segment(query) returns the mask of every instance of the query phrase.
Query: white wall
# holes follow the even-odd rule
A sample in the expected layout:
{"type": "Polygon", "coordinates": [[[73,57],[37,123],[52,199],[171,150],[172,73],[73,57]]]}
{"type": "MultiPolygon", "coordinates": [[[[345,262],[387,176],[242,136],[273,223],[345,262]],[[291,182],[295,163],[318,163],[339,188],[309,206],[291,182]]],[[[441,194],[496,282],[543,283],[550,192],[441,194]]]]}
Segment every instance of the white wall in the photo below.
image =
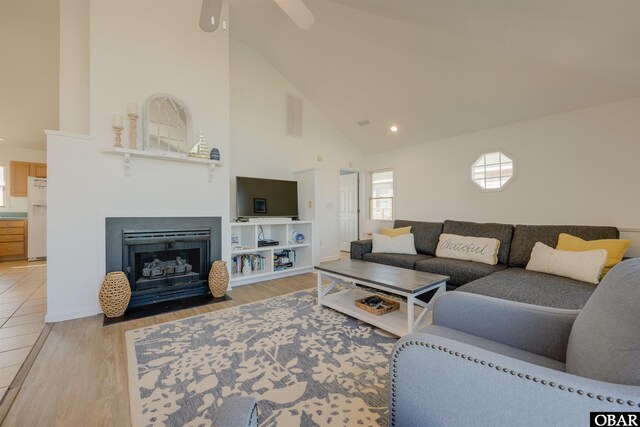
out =
{"type": "Polygon", "coordinates": [[[90,0],[60,1],[60,74],[59,85],[60,89],[59,104],[59,130],[66,132],[81,133],[85,134],[89,133],[89,67],[90,58],[89,51],[90,37],[89,24],[90,0]]]}
{"type": "MultiPolygon", "coordinates": [[[[100,151],[113,145],[112,113],[126,114],[127,102],[136,100],[141,106],[146,97],[157,92],[171,93],[185,101],[192,113],[194,129],[202,129],[210,145],[218,147],[224,160],[229,158],[229,84],[228,33],[220,31],[210,34],[202,32],[197,25],[201,5],[200,1],[103,1],[91,3],[90,18],[91,49],[90,78],[90,99],[91,137],[85,138],[53,133],[48,142],[49,203],[48,212],[48,309],[46,320],[52,322],[100,313],[97,295],[104,273],[104,216],[161,216],[200,215],[223,216],[223,225],[229,222],[229,164],[217,169],[212,183],[208,182],[208,168],[204,166],[146,159],[132,159],[131,177],[123,176],[123,158],[104,154],[100,151]]],[[[223,242],[228,242],[228,229],[223,227],[223,242]]],[[[226,260],[228,245],[223,245],[223,256],[226,260]]],[[[123,143],[129,144],[127,127],[123,143]]]]}
{"type": "MultiPolygon", "coordinates": [[[[534,224],[573,224],[610,225],[640,230],[640,98],[629,100],[537,119],[369,156],[366,163],[369,170],[392,166],[395,172],[396,218],[440,221],[446,219],[534,224]],[[502,149],[515,160],[517,178],[501,192],[480,192],[470,180],[470,166],[482,153],[502,149]]],[[[634,247],[630,253],[640,255],[638,233],[624,233],[628,237],[635,237],[634,247]]]]}
{"type": "MultiPolygon", "coordinates": [[[[338,237],[338,179],[341,167],[360,171],[363,167],[363,154],[343,135],[288,81],[259,53],[247,45],[231,39],[230,59],[231,81],[231,128],[232,180],[237,176],[250,176],[277,179],[293,179],[292,172],[314,168],[318,169],[319,190],[316,196],[317,236],[321,240],[320,257],[326,259],[339,256],[338,237]],[[285,92],[303,97],[303,135],[302,139],[285,136],[285,92]],[[318,155],[323,159],[318,161],[318,155]]],[[[232,182],[231,214],[235,215],[235,188],[232,182]]]]}
{"type": "Polygon", "coordinates": [[[41,163],[46,163],[46,151],[23,148],[3,143],[0,147],[0,165],[5,166],[6,194],[6,207],[0,207],[0,212],[26,212],[28,206],[27,201],[27,197],[11,197],[10,194],[10,161],[17,161],[41,163]]]}

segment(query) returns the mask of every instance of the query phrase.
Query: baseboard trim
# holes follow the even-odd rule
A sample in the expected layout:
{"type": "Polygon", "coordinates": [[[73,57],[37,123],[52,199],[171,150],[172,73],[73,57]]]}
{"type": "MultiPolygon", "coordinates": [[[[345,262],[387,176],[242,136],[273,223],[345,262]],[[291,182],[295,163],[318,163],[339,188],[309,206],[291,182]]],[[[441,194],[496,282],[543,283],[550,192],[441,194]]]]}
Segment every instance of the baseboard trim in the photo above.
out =
{"type": "Polygon", "coordinates": [[[309,273],[314,272],[313,267],[310,266],[309,268],[287,272],[286,270],[273,275],[267,275],[263,276],[251,277],[250,276],[245,279],[239,279],[236,281],[232,282],[229,291],[232,291],[234,287],[242,286],[255,283],[271,281],[272,280],[277,280],[286,277],[309,273]]]}
{"type": "Polygon", "coordinates": [[[94,309],[88,309],[70,312],[61,313],[53,314],[45,314],[45,323],[54,323],[81,318],[93,316],[102,313],[100,309],[92,308],[94,309]]]}
{"type": "Polygon", "coordinates": [[[340,255],[338,253],[337,255],[327,256],[329,257],[324,257],[320,258],[320,262],[328,262],[338,260],[340,259],[340,255]]]}

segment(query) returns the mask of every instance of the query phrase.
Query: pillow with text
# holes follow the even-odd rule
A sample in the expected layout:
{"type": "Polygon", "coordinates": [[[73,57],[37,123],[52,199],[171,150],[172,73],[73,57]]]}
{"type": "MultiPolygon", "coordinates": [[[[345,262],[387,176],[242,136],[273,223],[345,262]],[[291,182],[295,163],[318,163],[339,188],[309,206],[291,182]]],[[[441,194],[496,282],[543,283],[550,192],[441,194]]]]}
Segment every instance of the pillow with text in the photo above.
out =
{"type": "Polygon", "coordinates": [[[439,238],[439,242],[436,249],[436,256],[442,258],[446,258],[464,260],[482,263],[492,265],[496,265],[498,261],[498,253],[500,246],[500,241],[494,238],[490,238],[466,236],[442,233],[439,238]]]}

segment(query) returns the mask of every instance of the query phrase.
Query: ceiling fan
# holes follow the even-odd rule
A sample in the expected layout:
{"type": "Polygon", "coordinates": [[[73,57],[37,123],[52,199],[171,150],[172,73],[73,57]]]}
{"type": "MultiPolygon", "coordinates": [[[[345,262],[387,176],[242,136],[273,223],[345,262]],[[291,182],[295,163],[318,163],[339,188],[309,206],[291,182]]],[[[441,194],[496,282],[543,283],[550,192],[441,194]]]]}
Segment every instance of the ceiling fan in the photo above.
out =
{"type": "MultiPolygon", "coordinates": [[[[299,28],[306,30],[310,29],[314,23],[314,16],[309,8],[304,4],[302,0],[273,0],[289,17],[299,28]]],[[[206,32],[212,32],[216,30],[220,24],[223,0],[203,0],[199,24],[201,29],[206,32]]]]}

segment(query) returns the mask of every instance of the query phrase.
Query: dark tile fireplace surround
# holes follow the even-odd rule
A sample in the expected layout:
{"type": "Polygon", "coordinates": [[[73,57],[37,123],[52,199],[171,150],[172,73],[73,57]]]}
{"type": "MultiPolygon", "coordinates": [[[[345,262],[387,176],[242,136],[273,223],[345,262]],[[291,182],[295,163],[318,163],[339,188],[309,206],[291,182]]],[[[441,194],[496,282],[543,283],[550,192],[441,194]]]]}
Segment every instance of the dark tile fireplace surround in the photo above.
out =
{"type": "Polygon", "coordinates": [[[207,284],[208,273],[213,260],[221,259],[221,217],[108,217],[106,221],[106,272],[123,271],[127,275],[132,291],[131,300],[124,318],[129,314],[133,318],[177,309],[209,302],[213,300],[207,284]]]}

